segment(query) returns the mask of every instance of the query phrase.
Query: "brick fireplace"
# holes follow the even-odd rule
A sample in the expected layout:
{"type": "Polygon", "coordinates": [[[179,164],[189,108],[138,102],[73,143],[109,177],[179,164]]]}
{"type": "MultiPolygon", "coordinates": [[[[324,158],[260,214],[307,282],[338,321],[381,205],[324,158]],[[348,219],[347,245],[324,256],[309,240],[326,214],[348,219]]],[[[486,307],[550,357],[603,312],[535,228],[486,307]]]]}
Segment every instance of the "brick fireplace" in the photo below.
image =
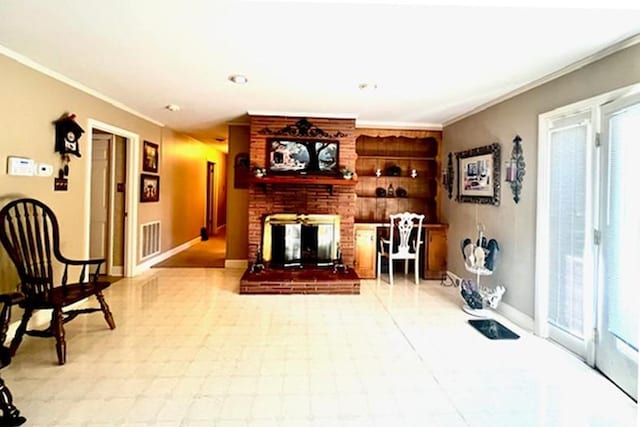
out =
{"type": "MultiPolygon", "coordinates": [[[[248,222],[248,250],[250,263],[254,261],[257,250],[262,241],[263,233],[263,221],[269,215],[286,213],[302,215],[340,215],[340,247],[344,263],[348,266],[353,266],[354,258],[354,223],[356,199],[355,187],[351,185],[328,185],[320,179],[309,176],[309,180],[295,183],[279,182],[272,184],[253,183],[249,189],[248,222]]],[[[267,167],[267,139],[277,134],[279,130],[295,127],[301,117],[253,115],[250,118],[250,160],[252,167],[267,167]]],[[[356,161],[355,138],[355,119],[314,118],[309,116],[306,120],[314,127],[309,131],[315,135],[330,134],[332,140],[337,140],[339,147],[339,165],[354,170],[356,161]]]]}

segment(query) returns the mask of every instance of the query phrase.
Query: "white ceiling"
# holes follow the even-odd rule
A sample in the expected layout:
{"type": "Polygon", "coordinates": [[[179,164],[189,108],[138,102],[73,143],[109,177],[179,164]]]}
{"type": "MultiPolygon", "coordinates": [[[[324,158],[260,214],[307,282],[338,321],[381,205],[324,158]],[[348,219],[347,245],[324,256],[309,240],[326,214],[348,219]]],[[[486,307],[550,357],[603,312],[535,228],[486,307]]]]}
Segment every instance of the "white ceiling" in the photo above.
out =
{"type": "Polygon", "coordinates": [[[1,0],[0,5],[0,45],[156,121],[209,142],[226,137],[227,123],[246,120],[247,111],[355,116],[359,125],[426,127],[443,124],[479,106],[596,53],[620,41],[640,33],[640,7],[630,0],[582,1],[579,9],[565,0],[528,2],[483,2],[483,6],[467,6],[464,1],[304,1],[286,2],[282,1],[126,0],[1,0]],[[248,76],[249,83],[241,86],[230,83],[228,76],[238,73],[248,76]],[[358,85],[365,82],[379,85],[376,91],[360,90],[358,85]],[[172,113],[163,108],[172,102],[183,109],[172,113]]]}

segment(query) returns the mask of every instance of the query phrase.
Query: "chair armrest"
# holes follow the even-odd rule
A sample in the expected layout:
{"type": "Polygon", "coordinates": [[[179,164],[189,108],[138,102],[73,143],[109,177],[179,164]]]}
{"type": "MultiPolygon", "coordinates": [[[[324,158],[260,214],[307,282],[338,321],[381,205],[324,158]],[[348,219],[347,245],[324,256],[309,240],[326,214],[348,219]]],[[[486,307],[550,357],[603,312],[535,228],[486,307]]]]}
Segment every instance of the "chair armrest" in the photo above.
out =
{"type": "Polygon", "coordinates": [[[100,269],[101,265],[105,262],[105,259],[98,259],[76,260],[67,258],[60,254],[56,257],[65,264],[64,270],[62,278],[62,286],[66,286],[67,281],[68,277],[68,269],[69,265],[78,266],[82,266],[82,268],[79,276],[78,283],[85,283],[85,279],[86,267],[90,265],[96,265],[95,270],[92,275],[92,282],[97,282],[100,273],[100,269]]]}
{"type": "Polygon", "coordinates": [[[385,247],[385,245],[390,245],[390,240],[381,237],[379,240],[379,252],[383,254],[386,254],[385,247]]]}
{"type": "Polygon", "coordinates": [[[18,292],[16,292],[12,293],[0,294],[0,303],[4,304],[13,305],[18,304],[23,301],[24,301],[24,297],[25,298],[23,294],[18,292]]]}
{"type": "Polygon", "coordinates": [[[73,265],[97,265],[101,264],[105,262],[105,259],[96,259],[78,260],[70,259],[60,255],[60,261],[66,264],[73,265]]]}

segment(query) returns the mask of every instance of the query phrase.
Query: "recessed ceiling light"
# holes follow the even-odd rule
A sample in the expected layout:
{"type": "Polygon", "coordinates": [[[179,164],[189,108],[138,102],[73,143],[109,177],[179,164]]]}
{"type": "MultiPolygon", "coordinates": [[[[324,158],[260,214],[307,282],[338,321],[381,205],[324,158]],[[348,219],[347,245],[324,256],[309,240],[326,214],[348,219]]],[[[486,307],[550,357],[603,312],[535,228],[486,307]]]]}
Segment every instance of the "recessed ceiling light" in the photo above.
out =
{"type": "Polygon", "coordinates": [[[378,87],[379,86],[375,83],[360,83],[357,87],[361,90],[376,90],[378,87]]]}
{"type": "Polygon", "coordinates": [[[239,84],[246,84],[248,81],[247,77],[243,76],[245,75],[235,74],[237,75],[233,75],[229,76],[229,80],[234,83],[239,84]]]}
{"type": "Polygon", "coordinates": [[[181,110],[181,107],[175,104],[170,104],[164,107],[166,108],[166,109],[172,112],[176,112],[181,110]]]}

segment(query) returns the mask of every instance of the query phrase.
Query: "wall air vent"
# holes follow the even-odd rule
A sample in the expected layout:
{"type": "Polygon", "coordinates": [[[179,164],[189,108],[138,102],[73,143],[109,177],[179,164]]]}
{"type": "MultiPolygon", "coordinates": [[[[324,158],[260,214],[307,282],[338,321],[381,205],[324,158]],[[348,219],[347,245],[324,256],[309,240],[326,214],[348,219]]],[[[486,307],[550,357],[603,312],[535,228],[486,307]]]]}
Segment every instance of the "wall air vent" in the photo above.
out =
{"type": "Polygon", "coordinates": [[[141,259],[143,260],[160,253],[160,221],[153,221],[141,225],[141,259]]]}

